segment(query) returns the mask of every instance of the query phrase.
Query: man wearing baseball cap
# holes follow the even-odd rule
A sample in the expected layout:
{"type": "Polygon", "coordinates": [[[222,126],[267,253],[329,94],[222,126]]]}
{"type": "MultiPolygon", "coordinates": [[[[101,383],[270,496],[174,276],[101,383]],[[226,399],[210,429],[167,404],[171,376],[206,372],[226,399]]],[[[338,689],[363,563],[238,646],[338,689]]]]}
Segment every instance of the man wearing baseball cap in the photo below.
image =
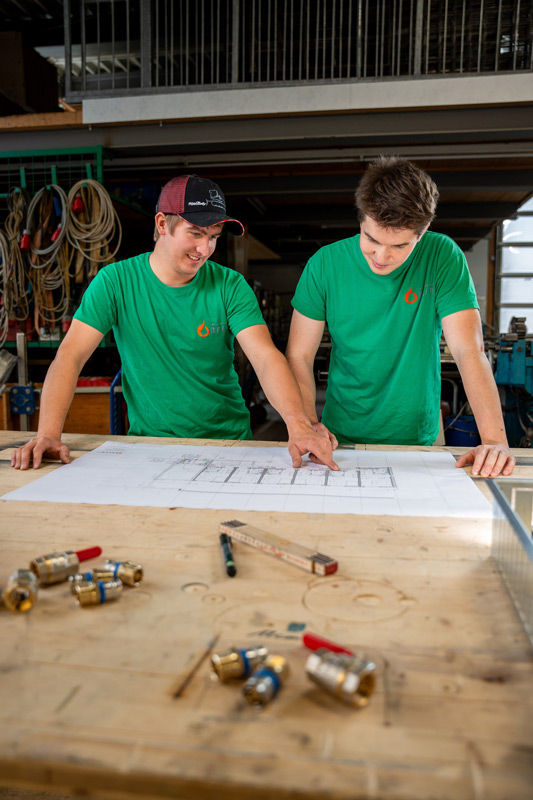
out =
{"type": "Polygon", "coordinates": [[[81,369],[107,332],[112,329],[122,361],[122,386],[128,409],[130,435],[214,439],[251,439],[250,421],[233,364],[235,337],[250,361],[270,403],[279,411],[288,428],[289,452],[296,467],[302,464],[302,455],[309,452],[313,460],[336,469],[331,453],[337,442],[318,422],[313,426],[305,415],[299,389],[283,355],[274,347],[256,299],[242,275],[210,260],[224,227],[241,236],[245,227],[226,211],[224,195],[216,183],[192,174],[173,179],[163,187],[156,208],[153,252],[111,264],[102,269],[87,288],[69,330],[50,367],[43,387],[38,434],[33,440],[14,451],[11,465],[17,468],[39,467],[44,454],[69,462],[69,450],[61,441],[62,430],[81,369]]]}

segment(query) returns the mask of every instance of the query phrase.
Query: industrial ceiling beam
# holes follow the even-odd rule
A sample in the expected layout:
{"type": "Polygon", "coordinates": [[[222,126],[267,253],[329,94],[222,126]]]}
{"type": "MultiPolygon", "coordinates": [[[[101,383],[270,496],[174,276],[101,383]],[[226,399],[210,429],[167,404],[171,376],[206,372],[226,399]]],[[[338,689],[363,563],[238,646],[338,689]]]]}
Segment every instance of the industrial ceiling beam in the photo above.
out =
{"type": "MultiPolygon", "coordinates": [[[[261,216],[258,212],[251,208],[248,214],[248,224],[256,226],[288,226],[296,224],[308,225],[312,223],[322,228],[358,226],[355,209],[348,206],[335,207],[324,204],[309,205],[304,208],[295,205],[269,208],[265,216],[261,216]]],[[[475,202],[477,203],[442,203],[437,206],[437,225],[445,221],[466,221],[470,223],[477,220],[488,223],[506,219],[516,211],[516,204],[511,202],[487,203],[475,202]]]]}
{"type": "MultiPolygon", "coordinates": [[[[355,235],[360,231],[347,228],[319,232],[315,229],[309,229],[305,231],[300,231],[300,235],[292,238],[276,236],[275,230],[271,232],[269,238],[270,245],[277,253],[297,253],[301,251],[308,251],[309,247],[319,248],[335,241],[355,235]]],[[[468,227],[462,228],[457,226],[448,228],[431,226],[432,231],[445,234],[456,241],[469,241],[483,238],[491,232],[491,226],[486,225],[478,227],[468,227]]]]}
{"type": "MultiPolygon", "coordinates": [[[[169,122],[107,126],[94,125],[80,128],[76,135],[76,146],[101,145],[122,150],[125,156],[130,149],[135,149],[138,156],[155,152],[154,148],[167,148],[176,154],[184,147],[191,153],[202,152],[202,148],[242,151],[275,143],[278,147],[323,146],[362,146],[375,148],[378,136],[380,146],[441,144],[445,154],[446,144],[463,143],[509,142],[533,138],[533,116],[530,105],[506,107],[443,109],[378,112],[260,117],[245,119],[212,119],[205,121],[169,122]]],[[[67,131],[17,131],[13,133],[7,131],[2,134],[4,150],[56,148],[68,147],[73,134],[67,131]]]]}
{"type": "MultiPolygon", "coordinates": [[[[305,194],[314,194],[319,195],[328,193],[352,195],[367,164],[353,164],[353,172],[347,174],[305,175],[229,178],[224,179],[224,192],[227,197],[305,194]]],[[[458,192],[470,192],[503,191],[524,192],[533,191],[533,169],[522,168],[486,171],[468,171],[463,168],[456,171],[428,171],[441,191],[458,192]]]]}

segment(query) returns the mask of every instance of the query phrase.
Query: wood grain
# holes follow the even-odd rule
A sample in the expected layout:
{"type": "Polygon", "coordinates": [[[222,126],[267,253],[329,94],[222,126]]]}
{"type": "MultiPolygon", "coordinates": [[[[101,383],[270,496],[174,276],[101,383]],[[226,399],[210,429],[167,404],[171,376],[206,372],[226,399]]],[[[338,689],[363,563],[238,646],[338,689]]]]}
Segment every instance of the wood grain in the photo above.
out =
{"type": "MultiPolygon", "coordinates": [[[[104,557],[133,560],[145,566],[145,580],[115,603],[88,609],[77,608],[65,584],[41,590],[36,608],[23,616],[0,612],[3,635],[0,662],[0,784],[119,798],[312,798],[416,800],[526,800],[532,797],[533,654],[490,557],[490,521],[345,515],[238,512],[240,519],[332,555],[339,560],[339,573],[320,579],[235,542],[236,578],[226,577],[218,542],[218,523],[232,511],[106,506],[0,501],[1,581],[35,556],[56,550],[101,544],[104,557]],[[304,677],[307,652],[300,643],[302,627],[366,653],[379,665],[377,688],[367,709],[354,711],[325,694],[304,677]],[[261,643],[288,659],[292,674],[276,699],[260,712],[244,703],[240,685],[218,684],[202,654],[216,636],[216,650],[261,643]]],[[[0,432],[0,482],[4,493],[58,467],[50,462],[42,470],[14,471],[9,466],[10,452],[24,434],[0,432]]],[[[65,435],[74,458],[112,437],[65,435]]],[[[533,477],[532,467],[520,467],[516,475],[533,477]]],[[[176,444],[181,440],[144,440],[176,444]]]]}

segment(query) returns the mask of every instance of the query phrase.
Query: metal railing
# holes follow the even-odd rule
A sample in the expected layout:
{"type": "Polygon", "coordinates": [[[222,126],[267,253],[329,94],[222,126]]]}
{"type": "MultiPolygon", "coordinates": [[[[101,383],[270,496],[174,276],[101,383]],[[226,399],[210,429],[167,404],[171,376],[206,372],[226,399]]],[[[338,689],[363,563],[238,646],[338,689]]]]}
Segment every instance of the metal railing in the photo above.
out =
{"type": "Polygon", "coordinates": [[[93,96],[206,87],[254,85],[277,85],[284,82],[327,82],[358,79],[383,79],[405,76],[465,74],[532,70],[533,11],[529,0],[179,0],[65,0],[65,52],[46,53],[64,73],[66,99],[73,101],[93,96]]]}

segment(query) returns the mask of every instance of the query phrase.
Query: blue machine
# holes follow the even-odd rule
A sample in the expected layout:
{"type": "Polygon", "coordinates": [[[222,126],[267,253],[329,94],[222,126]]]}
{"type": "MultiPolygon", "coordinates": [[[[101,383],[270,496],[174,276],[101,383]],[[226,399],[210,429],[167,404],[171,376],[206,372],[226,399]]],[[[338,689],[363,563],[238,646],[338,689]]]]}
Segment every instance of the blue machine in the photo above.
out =
{"type": "Polygon", "coordinates": [[[500,336],[495,344],[490,344],[489,348],[496,352],[495,382],[499,386],[507,435],[511,447],[530,447],[533,439],[533,362],[532,341],[526,338],[527,330],[524,317],[512,317],[508,332],[500,336]]]}
{"type": "Polygon", "coordinates": [[[9,390],[10,406],[11,413],[15,415],[28,415],[34,413],[36,405],[35,404],[35,396],[34,387],[30,384],[28,385],[18,385],[14,386],[9,390]]]}

